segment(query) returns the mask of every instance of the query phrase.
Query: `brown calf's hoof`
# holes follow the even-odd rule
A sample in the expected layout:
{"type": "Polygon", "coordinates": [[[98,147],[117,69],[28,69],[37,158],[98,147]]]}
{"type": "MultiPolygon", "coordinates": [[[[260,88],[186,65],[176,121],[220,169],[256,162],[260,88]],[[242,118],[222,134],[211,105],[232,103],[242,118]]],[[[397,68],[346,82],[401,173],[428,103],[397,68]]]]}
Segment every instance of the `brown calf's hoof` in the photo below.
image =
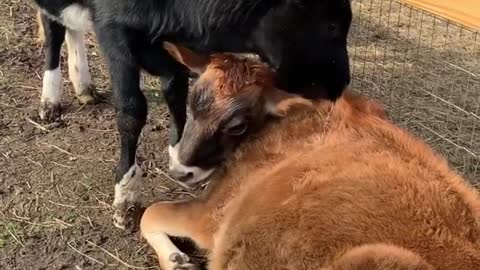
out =
{"type": "Polygon", "coordinates": [[[176,252],[171,254],[170,253],[169,259],[174,265],[173,264],[172,270],[198,270],[199,268],[198,266],[192,263],[190,263],[190,259],[187,254],[176,252]]]}
{"type": "Polygon", "coordinates": [[[59,104],[54,104],[47,101],[46,102],[42,102],[39,109],[39,113],[40,119],[41,119],[46,122],[51,123],[59,121],[61,121],[62,115],[61,105],[59,104]]]}

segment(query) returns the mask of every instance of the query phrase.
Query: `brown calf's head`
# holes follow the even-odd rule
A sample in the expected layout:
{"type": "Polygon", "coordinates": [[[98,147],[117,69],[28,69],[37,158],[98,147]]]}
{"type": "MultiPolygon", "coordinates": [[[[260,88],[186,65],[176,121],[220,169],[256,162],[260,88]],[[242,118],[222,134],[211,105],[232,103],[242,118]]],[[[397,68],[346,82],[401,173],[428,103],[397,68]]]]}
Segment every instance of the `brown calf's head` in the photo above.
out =
{"type": "Polygon", "coordinates": [[[235,56],[226,54],[215,54],[211,56],[203,56],[195,53],[186,48],[168,43],[163,45],[172,56],[191,70],[199,75],[191,90],[188,102],[188,116],[183,135],[179,143],[174,147],[169,149],[170,153],[170,171],[177,179],[189,184],[194,184],[206,179],[236,147],[246,136],[261,127],[265,119],[269,115],[283,116],[290,106],[297,104],[310,104],[310,102],[300,97],[288,94],[273,87],[274,74],[266,65],[253,59],[241,59],[235,56]]]}

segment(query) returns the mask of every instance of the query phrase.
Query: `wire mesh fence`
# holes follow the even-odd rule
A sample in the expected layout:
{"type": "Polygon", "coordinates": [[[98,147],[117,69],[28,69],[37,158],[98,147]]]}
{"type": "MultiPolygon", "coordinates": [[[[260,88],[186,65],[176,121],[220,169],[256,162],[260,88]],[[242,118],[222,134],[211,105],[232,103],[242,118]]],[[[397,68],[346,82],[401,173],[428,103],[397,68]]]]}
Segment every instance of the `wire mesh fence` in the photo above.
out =
{"type": "Polygon", "coordinates": [[[352,88],[379,99],[384,103],[391,118],[425,140],[448,159],[450,164],[474,184],[480,184],[480,34],[478,29],[472,29],[423,11],[396,0],[352,0],[354,18],[349,41],[349,49],[352,65],[352,88]]]}

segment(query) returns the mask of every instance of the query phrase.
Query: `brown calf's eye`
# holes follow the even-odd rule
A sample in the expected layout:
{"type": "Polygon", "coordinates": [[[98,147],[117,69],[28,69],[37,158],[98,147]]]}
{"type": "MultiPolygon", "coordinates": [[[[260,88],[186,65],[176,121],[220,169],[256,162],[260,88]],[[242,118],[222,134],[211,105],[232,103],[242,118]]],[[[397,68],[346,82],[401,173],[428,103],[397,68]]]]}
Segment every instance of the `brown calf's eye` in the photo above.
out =
{"type": "Polygon", "coordinates": [[[245,121],[241,121],[232,125],[230,125],[225,129],[225,133],[232,136],[239,136],[245,133],[247,129],[247,124],[245,121]]]}

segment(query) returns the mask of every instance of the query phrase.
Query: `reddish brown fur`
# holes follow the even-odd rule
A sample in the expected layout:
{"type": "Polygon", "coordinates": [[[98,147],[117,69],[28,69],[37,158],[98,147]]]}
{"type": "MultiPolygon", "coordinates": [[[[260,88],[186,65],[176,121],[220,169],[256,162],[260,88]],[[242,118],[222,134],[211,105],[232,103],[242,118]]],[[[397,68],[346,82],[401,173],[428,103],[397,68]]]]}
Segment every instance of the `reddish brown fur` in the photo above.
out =
{"type": "Polygon", "coordinates": [[[202,83],[208,85],[204,88],[215,89],[213,94],[215,98],[215,102],[211,107],[209,112],[207,121],[202,125],[205,127],[210,126],[214,127],[215,125],[222,117],[227,108],[232,105],[232,101],[240,96],[247,96],[256,99],[260,94],[260,89],[268,89],[272,88],[273,82],[273,74],[265,64],[247,59],[239,59],[233,55],[225,54],[216,54],[212,55],[204,73],[202,75],[200,79],[202,83]]]}
{"type": "Polygon", "coordinates": [[[213,77],[211,81],[215,81],[215,90],[217,95],[222,95],[232,97],[245,91],[250,86],[254,85],[263,87],[269,85],[273,85],[273,78],[272,73],[265,64],[247,59],[239,59],[233,55],[223,54],[212,55],[210,62],[207,66],[206,74],[213,77]]]}
{"type": "MultiPolygon", "coordinates": [[[[376,269],[409,270],[439,269],[466,270],[480,269],[480,200],[476,191],[451,169],[445,160],[434,153],[429,146],[387,120],[381,106],[373,101],[347,92],[338,102],[316,101],[310,107],[305,100],[287,98],[283,105],[287,115],[280,120],[270,122],[257,134],[244,142],[227,163],[225,169],[212,177],[209,189],[204,198],[180,203],[155,203],[146,210],[141,223],[142,235],[151,242],[155,234],[164,232],[171,235],[191,237],[199,246],[210,251],[210,269],[312,269],[335,270],[376,269]],[[299,100],[304,106],[293,107],[299,100]]],[[[216,97],[238,95],[246,85],[243,76],[252,72],[249,68],[235,69],[213,69],[209,67],[206,72],[211,72],[209,79],[217,83],[229,81],[223,85],[217,85],[216,97]]],[[[272,89],[266,89],[260,93],[266,99],[272,98],[272,89]]]]}

